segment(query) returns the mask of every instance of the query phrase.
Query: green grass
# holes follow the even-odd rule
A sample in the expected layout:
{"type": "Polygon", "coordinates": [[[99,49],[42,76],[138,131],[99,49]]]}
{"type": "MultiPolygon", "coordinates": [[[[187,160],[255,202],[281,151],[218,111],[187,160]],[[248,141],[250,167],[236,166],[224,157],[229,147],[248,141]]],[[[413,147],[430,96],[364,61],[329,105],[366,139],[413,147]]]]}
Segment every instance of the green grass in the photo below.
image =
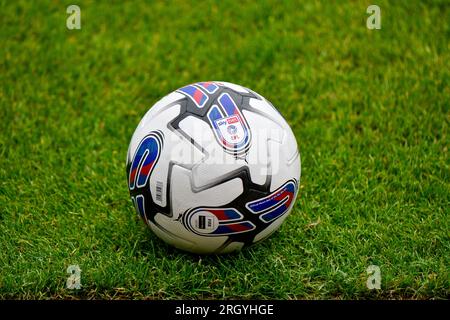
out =
{"type": "Polygon", "coordinates": [[[366,29],[368,1],[307,1],[287,3],[275,1],[244,1],[146,3],[142,2],[28,1],[0,0],[0,298],[148,298],[152,299],[195,298],[256,298],[305,299],[390,298],[408,299],[449,298],[450,162],[448,157],[450,110],[450,4],[446,1],[375,1],[382,9],[382,30],[366,29]],[[182,85],[202,80],[223,80],[244,85],[266,96],[288,120],[297,138],[302,157],[301,188],[294,210],[277,233],[264,242],[233,255],[199,257],[175,250],[156,238],[135,215],[127,192],[125,161],[129,140],[141,117],[156,100],[182,85]],[[75,3],[81,7],[82,30],[66,30],[66,6],[75,3]],[[78,263],[82,270],[82,290],[66,290],[67,266],[78,263]],[[373,263],[380,266],[382,280],[379,292],[366,289],[366,268],[373,263]]]}

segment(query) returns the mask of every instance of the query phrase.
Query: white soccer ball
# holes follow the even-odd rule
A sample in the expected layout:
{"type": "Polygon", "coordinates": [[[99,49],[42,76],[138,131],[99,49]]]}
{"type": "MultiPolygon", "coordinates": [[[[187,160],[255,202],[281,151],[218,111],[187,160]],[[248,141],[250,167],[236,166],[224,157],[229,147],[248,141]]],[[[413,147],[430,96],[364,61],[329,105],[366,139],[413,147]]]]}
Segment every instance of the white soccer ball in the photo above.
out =
{"type": "Polygon", "coordinates": [[[261,241],[278,229],[293,207],[296,197],[300,180],[300,156],[294,134],[285,120],[269,101],[251,90],[238,85],[225,82],[199,82],[176,90],[158,101],[144,116],[134,133],[129,146],[127,158],[127,172],[130,195],[137,212],[159,238],[180,249],[201,254],[231,252],[261,241]]]}

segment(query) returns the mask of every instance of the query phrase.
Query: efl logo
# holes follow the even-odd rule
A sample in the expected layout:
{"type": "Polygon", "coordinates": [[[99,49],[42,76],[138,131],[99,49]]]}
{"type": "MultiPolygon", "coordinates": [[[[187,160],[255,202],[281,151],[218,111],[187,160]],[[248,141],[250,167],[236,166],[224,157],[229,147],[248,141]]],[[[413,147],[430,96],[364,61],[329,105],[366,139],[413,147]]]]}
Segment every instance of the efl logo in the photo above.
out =
{"type": "Polygon", "coordinates": [[[238,116],[231,116],[231,117],[219,120],[216,121],[216,127],[220,129],[220,134],[226,141],[227,145],[237,144],[241,144],[245,138],[245,133],[244,128],[239,120],[238,116]]]}
{"type": "Polygon", "coordinates": [[[224,147],[225,151],[236,154],[247,151],[250,145],[251,137],[250,130],[243,115],[234,102],[228,93],[223,93],[218,99],[219,106],[214,104],[208,112],[208,118],[214,130],[215,135],[218,142],[220,144],[224,147]]]}

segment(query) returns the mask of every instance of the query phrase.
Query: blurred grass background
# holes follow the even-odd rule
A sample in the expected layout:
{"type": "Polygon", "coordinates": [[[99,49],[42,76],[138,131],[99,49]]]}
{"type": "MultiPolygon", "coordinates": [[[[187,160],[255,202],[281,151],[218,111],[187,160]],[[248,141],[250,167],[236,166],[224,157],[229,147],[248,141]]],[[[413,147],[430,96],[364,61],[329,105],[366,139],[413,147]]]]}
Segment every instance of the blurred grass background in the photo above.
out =
{"type": "Polygon", "coordinates": [[[381,8],[382,30],[366,29],[368,1],[171,1],[167,2],[75,1],[0,1],[0,298],[143,298],[156,299],[193,298],[269,298],[292,299],[404,298],[423,299],[449,297],[449,240],[450,164],[448,155],[450,108],[449,70],[450,6],[449,1],[375,1],[381,8]],[[241,84],[265,96],[277,107],[294,129],[302,156],[301,188],[294,211],[276,234],[264,242],[235,255],[200,257],[174,250],[155,237],[136,216],[129,199],[125,174],[126,152],[131,135],[146,110],[161,97],[183,85],[203,80],[221,80],[241,84]],[[72,3],[81,7],[81,30],[66,29],[66,7],[72,3]],[[368,291],[366,268],[373,263],[381,267],[381,290],[368,291]],[[67,266],[80,265],[82,290],[66,290],[67,266]]]}

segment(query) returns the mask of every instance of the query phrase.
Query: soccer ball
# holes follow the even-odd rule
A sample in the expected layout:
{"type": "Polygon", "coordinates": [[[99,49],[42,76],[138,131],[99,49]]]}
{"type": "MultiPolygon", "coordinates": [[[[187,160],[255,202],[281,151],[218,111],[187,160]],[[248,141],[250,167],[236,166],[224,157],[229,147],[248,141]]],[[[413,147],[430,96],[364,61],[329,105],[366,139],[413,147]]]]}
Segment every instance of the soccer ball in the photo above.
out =
{"type": "Polygon", "coordinates": [[[300,157],[295,137],[288,124],[272,104],[260,95],[247,88],[227,82],[200,82],[180,88],[161,99],[146,113],[132,136],[127,155],[127,169],[128,185],[132,201],[138,214],[158,237],[177,248],[200,254],[232,252],[265,239],[278,229],[293,207],[298,190],[300,175],[300,157]]]}

